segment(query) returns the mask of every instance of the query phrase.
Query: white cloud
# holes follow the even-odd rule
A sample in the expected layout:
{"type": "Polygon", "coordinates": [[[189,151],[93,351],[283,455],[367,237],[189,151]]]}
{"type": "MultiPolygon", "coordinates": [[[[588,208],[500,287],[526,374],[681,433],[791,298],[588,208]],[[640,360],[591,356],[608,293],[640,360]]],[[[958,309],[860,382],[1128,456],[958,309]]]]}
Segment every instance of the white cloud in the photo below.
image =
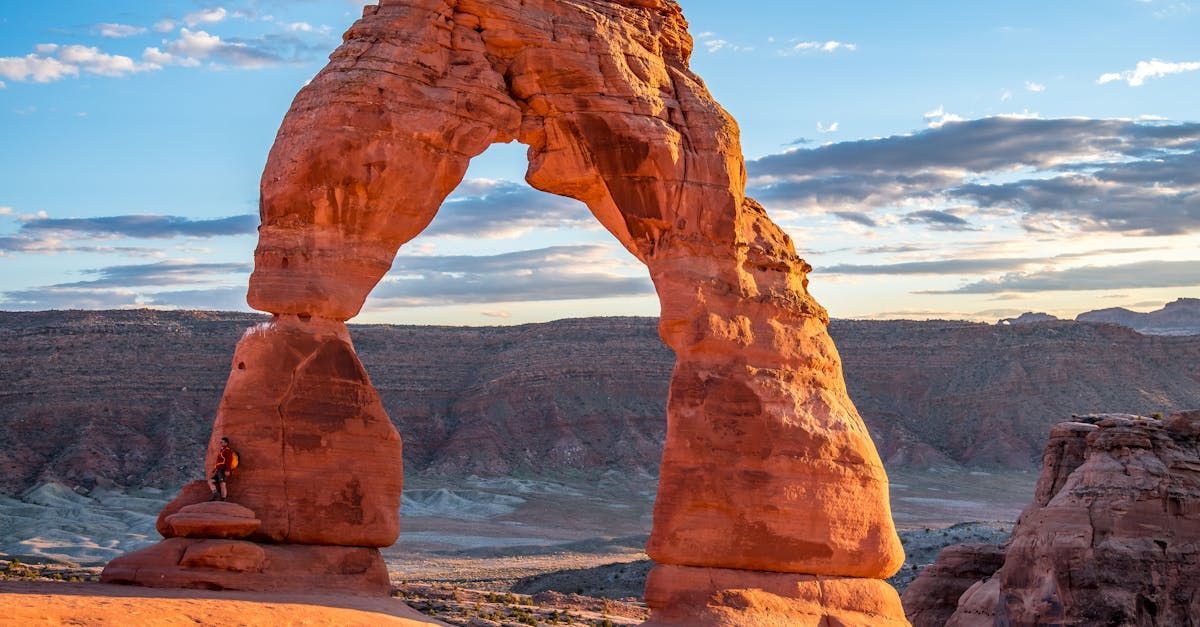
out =
{"type": "Polygon", "coordinates": [[[1103,74],[1097,79],[1097,83],[1101,85],[1124,80],[1130,87],[1137,87],[1143,85],[1147,79],[1164,77],[1168,75],[1200,70],[1200,62],[1170,62],[1157,59],[1138,62],[1135,69],[1122,72],[1112,72],[1103,74]]]}
{"type": "Polygon", "coordinates": [[[1011,100],[1013,98],[1013,94],[1011,90],[1006,89],[1001,92],[1001,96],[1000,98],[1002,102],[1006,102],[1011,100]]]}
{"type": "Polygon", "coordinates": [[[831,125],[826,126],[821,122],[817,122],[817,131],[824,134],[829,133],[837,132],[839,128],[839,122],[835,121],[830,124],[831,125]]]}
{"type": "Polygon", "coordinates": [[[110,38],[126,38],[144,33],[148,30],[143,27],[114,23],[98,23],[94,28],[97,33],[103,37],[110,38]]]}
{"type": "Polygon", "coordinates": [[[49,43],[35,45],[35,52],[22,57],[0,57],[0,76],[15,81],[31,81],[39,83],[47,83],[78,76],[82,73],[112,77],[120,77],[135,73],[161,69],[163,64],[151,56],[144,55],[143,60],[139,62],[128,56],[106,53],[95,47],[79,45],[61,45],[49,43]]]}
{"type": "Polygon", "coordinates": [[[755,49],[752,47],[738,45],[717,37],[714,33],[706,31],[701,33],[697,36],[701,44],[710,53],[716,53],[721,51],[740,52],[750,52],[755,49]]]}
{"type": "Polygon", "coordinates": [[[22,81],[30,80],[40,83],[48,83],[79,74],[79,68],[64,63],[54,58],[31,53],[23,57],[0,57],[0,77],[15,81],[22,81]]]}
{"type": "Polygon", "coordinates": [[[939,128],[948,123],[959,122],[965,121],[963,117],[953,113],[949,113],[945,111],[944,106],[939,106],[937,109],[924,113],[923,118],[927,121],[929,128],[939,128]]]}
{"type": "Polygon", "coordinates": [[[2,81],[0,81],[0,89],[6,89],[7,87],[7,85],[2,81]]]}
{"type": "Polygon", "coordinates": [[[1030,92],[1036,93],[1040,93],[1046,91],[1046,85],[1032,81],[1025,81],[1025,89],[1030,92]]]}
{"type": "Polygon", "coordinates": [[[171,19],[162,19],[154,24],[154,29],[156,32],[165,33],[174,30],[176,26],[176,22],[171,19]]]}
{"type": "Polygon", "coordinates": [[[314,29],[312,25],[306,22],[300,21],[302,22],[294,22],[286,25],[286,29],[293,32],[312,32],[314,29]]]}
{"type": "Polygon", "coordinates": [[[824,41],[802,41],[795,44],[790,51],[792,53],[801,53],[812,52],[833,53],[842,50],[853,52],[857,50],[857,44],[842,42],[834,40],[824,41]]]}
{"type": "Polygon", "coordinates": [[[223,45],[220,36],[212,35],[202,30],[193,32],[187,28],[182,28],[179,39],[168,43],[167,47],[170,53],[186,57],[201,58],[207,57],[217,50],[223,45]]]}
{"type": "Polygon", "coordinates": [[[60,61],[79,68],[89,73],[104,76],[116,77],[157,68],[143,63],[138,63],[128,56],[108,54],[101,51],[97,48],[78,45],[62,46],[58,51],[58,57],[60,61]]]}
{"type": "Polygon", "coordinates": [[[13,212],[13,208],[6,206],[0,206],[0,215],[11,215],[13,212]]]}
{"type": "Polygon", "coordinates": [[[219,23],[228,17],[228,12],[222,7],[217,7],[202,10],[187,14],[183,18],[183,22],[190,27],[194,27],[200,24],[208,24],[219,23]]]}

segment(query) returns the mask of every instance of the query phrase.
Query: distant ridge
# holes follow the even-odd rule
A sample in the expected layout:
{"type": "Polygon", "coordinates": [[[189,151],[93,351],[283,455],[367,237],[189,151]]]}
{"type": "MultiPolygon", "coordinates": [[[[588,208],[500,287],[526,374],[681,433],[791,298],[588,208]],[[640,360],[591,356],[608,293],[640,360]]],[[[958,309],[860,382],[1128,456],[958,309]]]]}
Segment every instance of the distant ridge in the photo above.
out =
{"type": "MultiPolygon", "coordinates": [[[[437,327],[355,325],[351,331],[358,351],[405,441],[406,472],[455,476],[622,476],[644,481],[656,474],[665,430],[664,410],[673,356],[658,338],[655,318],[583,318],[509,327],[437,327]]],[[[834,321],[830,328],[845,365],[849,389],[888,467],[968,467],[1033,469],[1050,426],[1076,413],[1123,412],[1151,415],[1200,406],[1200,336],[1150,337],[1118,326],[1065,321],[1009,326],[947,321],[834,321]]],[[[0,494],[16,494],[50,480],[83,490],[105,485],[170,487],[201,476],[201,459],[236,343],[246,328],[266,317],[243,313],[136,310],[0,313],[0,494]]]]}
{"type": "Polygon", "coordinates": [[[1080,314],[1076,319],[1081,322],[1104,323],[1115,324],[1131,328],[1141,333],[1151,335],[1200,335],[1200,299],[1192,298],[1180,298],[1155,311],[1142,313],[1119,307],[1091,311],[1080,314]]]}

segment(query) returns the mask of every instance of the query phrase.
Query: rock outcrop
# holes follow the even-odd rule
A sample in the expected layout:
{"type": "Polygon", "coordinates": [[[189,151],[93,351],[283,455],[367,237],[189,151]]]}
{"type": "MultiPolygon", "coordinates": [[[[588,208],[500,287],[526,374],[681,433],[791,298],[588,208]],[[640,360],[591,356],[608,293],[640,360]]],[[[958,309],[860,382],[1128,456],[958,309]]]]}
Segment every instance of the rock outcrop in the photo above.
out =
{"type": "Polygon", "coordinates": [[[250,328],[238,344],[209,446],[206,468],[212,468],[220,438],[229,437],[242,462],[227,482],[229,503],[211,503],[204,482],[190,483],[160,515],[156,526],[167,541],[111,561],[102,574],[102,581],[164,587],[187,587],[266,591],[302,591],[316,584],[318,576],[328,577],[335,589],[383,594],[389,589],[386,568],[377,548],[392,545],[399,532],[399,503],[402,486],[401,441],[351,344],[343,322],[277,315],[273,321],[250,328]]]}
{"type": "MultiPolygon", "coordinates": [[[[276,318],[240,341],[213,437],[229,436],[247,459],[230,497],[254,509],[263,523],[254,540],[374,548],[395,540],[400,444],[350,344],[345,326],[389,267],[399,247],[422,231],[463,176],[469,160],[496,142],[518,141],[529,146],[528,183],[541,190],[578,199],[647,268],[661,300],[660,335],[677,356],[667,404],[667,432],[648,554],[665,569],[649,581],[647,593],[657,624],[877,623],[904,622],[897,595],[884,581],[904,560],[889,510],[886,475],[869,434],[846,392],[839,356],[827,331],[828,316],[807,291],[808,266],[758,203],[745,196],[746,175],[737,126],[688,67],[693,44],[680,8],[673,0],[385,0],[367,7],[325,69],[300,91],[280,129],[262,179],[260,236],[247,302],[276,318]],[[771,594],[742,594],[745,581],[771,594]]],[[[146,567],[142,583],[160,583],[167,575],[146,567]]],[[[175,544],[154,547],[177,566],[175,544]]]]}
{"type": "Polygon", "coordinates": [[[167,531],[163,537],[209,538],[214,539],[239,539],[248,537],[261,527],[261,521],[255,517],[254,512],[235,503],[217,501],[194,504],[182,507],[178,512],[164,518],[167,531]]]}
{"type": "MultiPolygon", "coordinates": [[[[968,627],[998,624],[1086,624],[1168,626],[1193,624],[1200,612],[1200,412],[1184,412],[1159,420],[1126,415],[1085,416],[1056,427],[1048,444],[1034,501],[1021,515],[1004,556],[1003,564],[992,577],[975,583],[963,593],[946,625],[968,627]]],[[[938,593],[933,579],[953,565],[940,559],[906,591],[904,603],[914,624],[932,624],[922,617],[947,611],[949,594],[938,593]]],[[[982,572],[989,566],[982,560],[970,566],[982,572]]]]}
{"type": "Polygon", "coordinates": [[[918,578],[903,591],[902,602],[908,619],[914,627],[943,627],[956,611],[959,599],[964,593],[978,582],[988,579],[1003,565],[1004,550],[1002,546],[987,544],[955,544],[947,547],[940,552],[935,563],[922,570],[918,578]]]}

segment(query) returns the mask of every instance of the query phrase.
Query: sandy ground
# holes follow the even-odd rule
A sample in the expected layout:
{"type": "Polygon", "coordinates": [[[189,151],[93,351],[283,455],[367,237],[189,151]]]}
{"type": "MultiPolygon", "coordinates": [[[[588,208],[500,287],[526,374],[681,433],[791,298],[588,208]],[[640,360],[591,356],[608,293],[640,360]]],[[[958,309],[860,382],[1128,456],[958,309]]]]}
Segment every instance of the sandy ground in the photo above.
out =
{"type": "Polygon", "coordinates": [[[398,599],[285,595],[184,590],[163,590],[94,584],[23,582],[0,582],[0,625],[141,625],[168,626],[220,625],[225,626],[251,625],[361,626],[421,626],[446,624],[422,615],[398,599]]]}

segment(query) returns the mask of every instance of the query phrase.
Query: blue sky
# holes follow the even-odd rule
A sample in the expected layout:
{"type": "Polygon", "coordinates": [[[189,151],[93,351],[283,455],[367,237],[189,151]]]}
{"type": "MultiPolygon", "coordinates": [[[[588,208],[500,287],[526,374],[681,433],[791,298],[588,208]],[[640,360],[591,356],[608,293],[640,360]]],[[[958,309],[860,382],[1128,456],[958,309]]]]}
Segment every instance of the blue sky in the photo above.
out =
{"type": "MultiPolygon", "coordinates": [[[[697,43],[692,66],[741,125],[753,196],[759,197],[813,265],[812,291],[837,317],[942,317],[992,320],[1034,309],[1065,316],[1112,305],[1147,310],[1180,296],[1200,296],[1200,43],[1200,6],[1173,0],[1111,0],[1067,2],[762,2],[681,0],[697,43]]],[[[0,19],[0,309],[159,307],[241,308],[255,237],[258,178],[275,132],[295,92],[317,71],[363,4],[346,0],[4,3],[0,19]]],[[[584,315],[655,315],[657,304],[643,270],[576,203],[533,191],[524,184],[524,148],[497,145],[474,161],[466,180],[427,232],[402,249],[394,270],[369,302],[359,321],[474,324],[515,323],[584,315]]]]}

